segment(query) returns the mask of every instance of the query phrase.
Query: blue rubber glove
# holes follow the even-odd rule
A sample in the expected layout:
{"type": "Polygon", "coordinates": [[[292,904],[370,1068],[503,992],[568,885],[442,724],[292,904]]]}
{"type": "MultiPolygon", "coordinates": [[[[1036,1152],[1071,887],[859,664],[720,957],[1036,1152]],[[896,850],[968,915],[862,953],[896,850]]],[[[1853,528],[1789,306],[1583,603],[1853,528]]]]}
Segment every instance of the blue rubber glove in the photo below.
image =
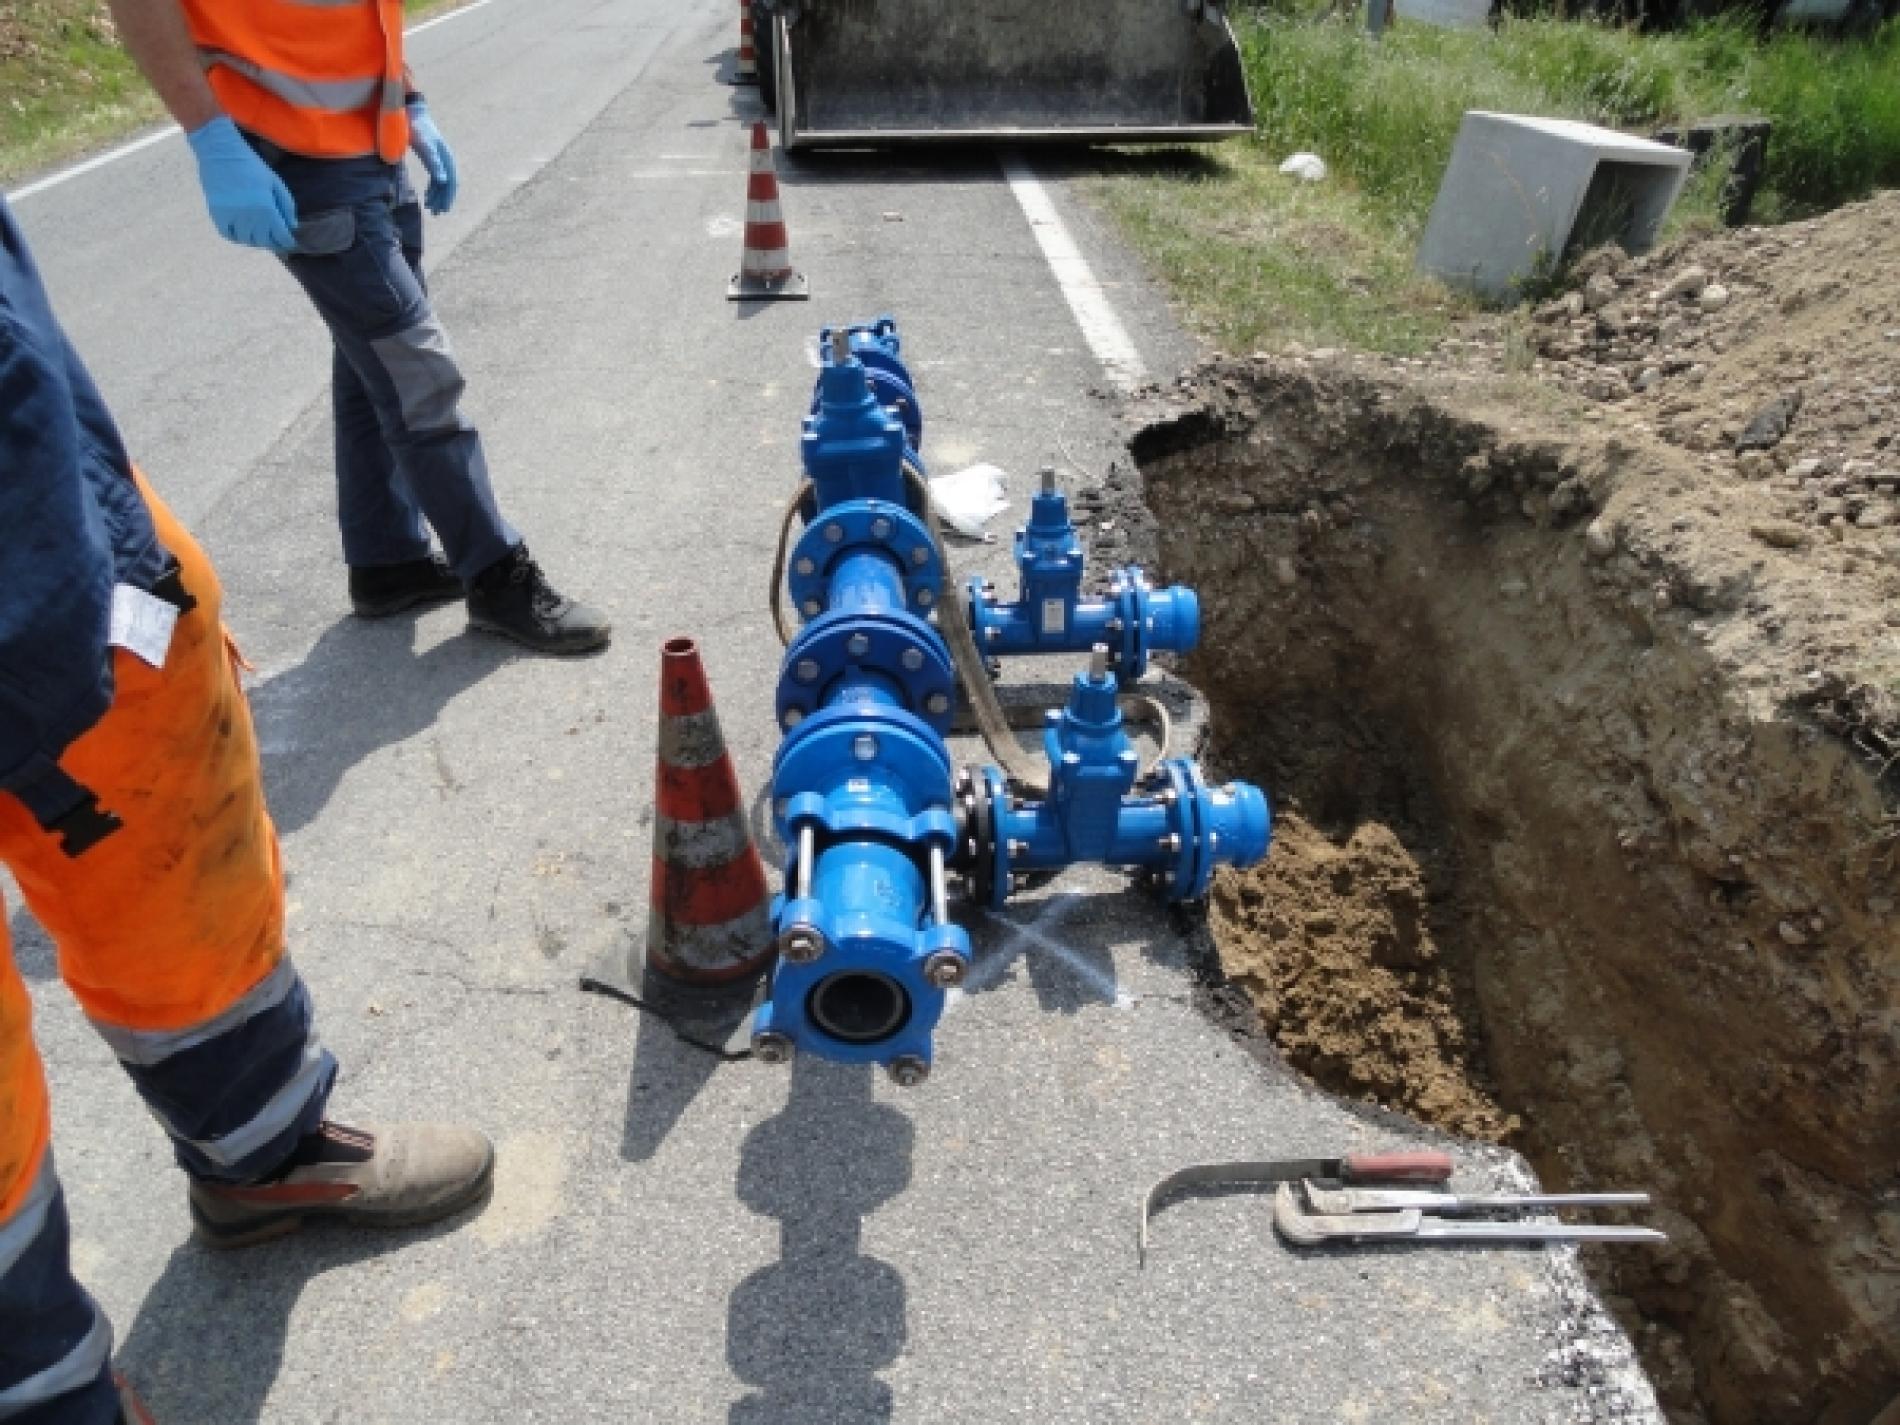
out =
{"type": "Polygon", "coordinates": [[[422,164],[430,180],[423,199],[429,213],[444,214],[450,210],[457,194],[459,183],[455,160],[452,152],[431,117],[425,103],[419,99],[408,104],[407,111],[410,127],[410,147],[422,164]]]}
{"type": "Polygon", "coordinates": [[[285,185],[248,144],[228,117],[218,117],[186,136],[197,160],[200,180],[213,224],[224,237],[235,243],[287,254],[293,250],[297,214],[294,200],[285,185]]]}

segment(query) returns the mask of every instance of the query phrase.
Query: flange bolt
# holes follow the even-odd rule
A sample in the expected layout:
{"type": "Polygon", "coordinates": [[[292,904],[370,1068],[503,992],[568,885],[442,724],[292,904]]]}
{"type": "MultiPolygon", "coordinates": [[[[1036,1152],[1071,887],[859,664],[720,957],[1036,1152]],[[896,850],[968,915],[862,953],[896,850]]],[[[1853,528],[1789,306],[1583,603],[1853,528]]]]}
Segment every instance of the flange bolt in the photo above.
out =
{"type": "Polygon", "coordinates": [[[772,1065],[789,1064],[795,1053],[793,1041],[786,1035],[771,1031],[767,1031],[754,1036],[752,1043],[753,1056],[763,1063],[772,1065]]]}
{"type": "Polygon", "coordinates": [[[912,1088],[921,1085],[929,1076],[930,1066],[926,1061],[915,1055],[902,1055],[893,1060],[889,1066],[889,1075],[894,1084],[902,1088],[912,1088]]]}
{"type": "Polygon", "coordinates": [[[949,952],[942,951],[931,954],[926,960],[923,969],[926,980],[936,988],[948,989],[959,985],[964,979],[967,972],[967,962],[961,957],[949,952]]]}
{"type": "Polygon", "coordinates": [[[796,923],[782,933],[778,942],[779,953],[784,960],[793,964],[807,964],[819,959],[825,951],[825,938],[813,927],[796,923]]]}

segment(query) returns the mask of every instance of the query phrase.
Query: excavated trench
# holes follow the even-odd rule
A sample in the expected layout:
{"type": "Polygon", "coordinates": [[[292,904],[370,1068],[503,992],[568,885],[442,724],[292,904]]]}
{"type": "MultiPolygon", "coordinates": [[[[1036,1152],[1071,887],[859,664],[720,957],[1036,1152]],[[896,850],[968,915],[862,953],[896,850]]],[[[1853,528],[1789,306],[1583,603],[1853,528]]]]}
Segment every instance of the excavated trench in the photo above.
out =
{"type": "Polygon", "coordinates": [[[1210,913],[1223,968],[1291,1063],[1334,1091],[1520,1148],[1552,1185],[1651,1189],[1670,1248],[1595,1256],[1591,1269],[1630,1329],[1675,1420],[1865,1423],[1900,1396],[1900,1047],[1894,1031],[1896,823],[1891,785],[1805,708],[1743,685],[1723,636],[1739,628],[1731,567],[1677,567],[1647,548],[1632,492],[1667,477],[1667,453],[1527,427],[1515,411],[1364,367],[1257,362],[1204,367],[1132,442],[1162,573],[1201,590],[1205,649],[1187,670],[1213,700],[1218,770],[1257,778],[1276,799],[1276,844],[1262,868],[1221,877],[1210,913]]]}

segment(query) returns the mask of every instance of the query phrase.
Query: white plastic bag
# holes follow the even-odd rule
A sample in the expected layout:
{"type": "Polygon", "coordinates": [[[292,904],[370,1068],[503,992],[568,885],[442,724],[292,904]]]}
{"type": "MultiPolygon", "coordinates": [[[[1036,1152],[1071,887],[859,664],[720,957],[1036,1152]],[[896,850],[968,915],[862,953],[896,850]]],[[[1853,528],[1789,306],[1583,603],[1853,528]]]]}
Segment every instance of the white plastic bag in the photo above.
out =
{"type": "Polygon", "coordinates": [[[1327,167],[1322,159],[1314,153],[1302,151],[1292,155],[1280,165],[1279,172],[1284,175],[1293,176],[1307,182],[1319,182],[1327,176],[1327,167]]]}
{"type": "Polygon", "coordinates": [[[957,533],[971,539],[987,539],[985,524],[1009,504],[1005,491],[1006,475],[1002,470],[988,463],[980,463],[948,475],[930,477],[928,481],[932,505],[940,519],[957,533]]]}

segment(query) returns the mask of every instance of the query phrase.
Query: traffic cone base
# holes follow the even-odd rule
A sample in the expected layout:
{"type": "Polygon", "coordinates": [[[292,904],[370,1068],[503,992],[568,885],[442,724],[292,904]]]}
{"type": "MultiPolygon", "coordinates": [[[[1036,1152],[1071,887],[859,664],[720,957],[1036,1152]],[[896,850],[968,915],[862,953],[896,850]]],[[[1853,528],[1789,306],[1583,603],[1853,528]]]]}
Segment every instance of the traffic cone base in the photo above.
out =
{"type": "Polygon", "coordinates": [[[769,134],[764,122],[754,122],[750,139],[746,218],[741,270],[728,282],[728,300],[804,300],[810,296],[808,281],[791,266],[788,231],[783,217],[769,134]]]}
{"type": "Polygon", "coordinates": [[[774,953],[765,873],[751,835],[735,769],[728,754],[695,642],[682,638],[667,641],[663,650],[648,927],[643,942],[629,954],[629,976],[651,989],[657,980],[690,994],[721,994],[752,985],[770,966],[774,953]]]}
{"type": "Polygon", "coordinates": [[[753,276],[742,272],[729,280],[727,294],[728,300],[807,300],[810,295],[808,279],[802,274],[795,272],[778,279],[753,276]]]}

